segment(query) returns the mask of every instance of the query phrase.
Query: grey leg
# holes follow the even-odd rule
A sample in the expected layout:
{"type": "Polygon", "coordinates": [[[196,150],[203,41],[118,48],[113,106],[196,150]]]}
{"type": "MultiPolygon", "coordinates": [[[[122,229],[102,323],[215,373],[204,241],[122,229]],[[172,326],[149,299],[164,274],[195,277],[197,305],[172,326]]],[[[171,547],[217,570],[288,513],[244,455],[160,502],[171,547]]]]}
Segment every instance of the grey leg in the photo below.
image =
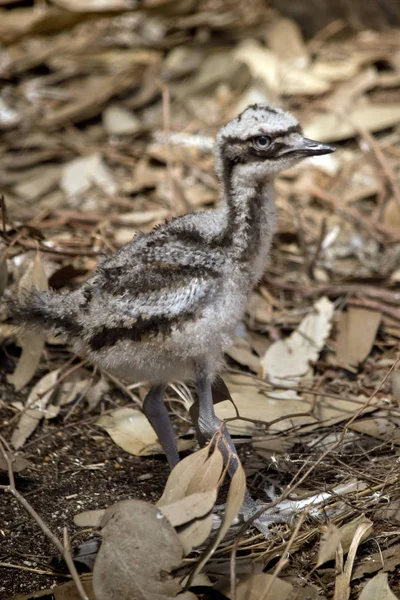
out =
{"type": "Polygon", "coordinates": [[[171,470],[179,461],[179,457],[175,435],[169,417],[167,409],[163,400],[166,386],[160,385],[155,385],[150,390],[144,400],[143,405],[143,411],[156,433],[160,443],[165,453],[171,470]]]}
{"type": "MultiPolygon", "coordinates": [[[[213,403],[211,379],[204,371],[198,370],[197,375],[197,384],[199,399],[199,409],[198,428],[201,434],[206,440],[210,440],[219,429],[221,431],[222,437],[219,443],[219,447],[225,462],[228,466],[228,473],[232,477],[237,470],[238,462],[238,454],[225,424],[216,416],[213,403]]],[[[247,490],[241,511],[246,519],[255,514],[260,507],[254,502],[247,490]]]]}
{"type": "Polygon", "coordinates": [[[203,439],[209,441],[219,429],[223,437],[218,444],[224,459],[225,464],[228,464],[228,473],[233,476],[237,468],[238,461],[237,452],[226,426],[216,415],[214,409],[212,391],[212,379],[203,371],[199,370],[197,373],[197,386],[199,399],[198,400],[198,420],[197,427],[203,439]]]}
{"type": "MultiPolygon", "coordinates": [[[[197,373],[197,385],[199,400],[197,428],[203,438],[210,440],[219,429],[222,435],[219,444],[220,450],[224,458],[224,462],[228,465],[228,473],[232,477],[236,471],[238,466],[238,454],[226,426],[216,415],[214,409],[212,392],[211,379],[205,372],[199,369],[197,373]]],[[[276,522],[282,522],[282,516],[268,513],[253,521],[258,530],[268,535],[268,529],[270,524],[276,522]]],[[[250,518],[260,510],[261,506],[254,501],[247,490],[246,491],[241,511],[246,520],[250,518]]]]}

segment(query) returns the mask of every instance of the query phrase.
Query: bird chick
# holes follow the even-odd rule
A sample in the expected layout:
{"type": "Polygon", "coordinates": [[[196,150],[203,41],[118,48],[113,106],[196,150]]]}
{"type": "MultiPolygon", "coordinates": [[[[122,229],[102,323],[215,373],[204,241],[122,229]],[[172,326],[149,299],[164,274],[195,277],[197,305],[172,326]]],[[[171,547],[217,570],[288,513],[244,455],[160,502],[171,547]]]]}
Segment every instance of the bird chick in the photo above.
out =
{"type": "MultiPolygon", "coordinates": [[[[216,171],[220,185],[220,204],[218,208],[178,217],[146,234],[140,234],[102,262],[89,280],[79,289],[65,293],[32,292],[14,312],[19,321],[65,335],[75,353],[86,355],[97,365],[120,377],[134,381],[148,381],[152,386],[142,408],[158,436],[171,468],[179,461],[176,443],[163,398],[167,384],[175,380],[196,382],[198,393],[198,431],[208,440],[220,429],[224,437],[221,450],[229,464],[229,473],[235,473],[237,454],[226,428],[214,413],[211,384],[221,368],[224,352],[231,344],[237,325],[243,317],[248,296],[263,273],[275,224],[275,214],[273,182],[276,174],[294,165],[304,158],[334,152],[332,147],[305,138],[297,120],[287,112],[266,104],[257,104],[249,107],[219,131],[215,146],[216,171]]],[[[254,502],[246,513],[254,512],[254,502]]]]}

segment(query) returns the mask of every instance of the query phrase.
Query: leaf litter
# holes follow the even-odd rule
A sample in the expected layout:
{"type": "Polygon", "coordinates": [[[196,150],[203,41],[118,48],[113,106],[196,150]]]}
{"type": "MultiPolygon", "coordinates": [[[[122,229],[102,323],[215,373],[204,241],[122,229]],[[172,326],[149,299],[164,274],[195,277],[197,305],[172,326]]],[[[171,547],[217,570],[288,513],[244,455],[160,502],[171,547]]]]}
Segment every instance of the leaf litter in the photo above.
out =
{"type": "MultiPolygon", "coordinates": [[[[125,2],[60,0],[29,8],[4,0],[0,36],[4,55],[0,70],[7,83],[0,96],[1,164],[7,211],[2,223],[0,281],[2,300],[10,301],[27,278],[51,262],[58,275],[57,289],[72,289],[91,275],[101,255],[186,209],[184,201],[170,192],[170,166],[191,210],[206,209],[217,201],[218,185],[212,171],[213,137],[221,124],[251,102],[273,101],[296,113],[308,136],[338,144],[335,155],[317,158],[277,179],[278,226],[267,273],[249,301],[246,316],[227,355],[225,379],[232,398],[215,404],[240,449],[248,484],[257,499],[293,516],[308,506],[309,514],[290,547],[289,561],[275,581],[283,598],[290,583],[298,595],[317,589],[320,597],[333,597],[336,576],[330,568],[334,556],[319,565],[308,586],[305,582],[316,563],[322,523],[329,528],[324,553],[348,554],[361,515],[372,522],[386,567],[379,564],[375,542],[369,538],[353,547],[356,555],[336,593],[356,598],[365,592],[376,597],[400,593],[394,570],[400,492],[398,477],[399,427],[397,371],[385,379],[400,350],[399,273],[399,95],[398,32],[351,31],[351,26],[309,39],[291,17],[256,0],[250,7],[236,2],[199,5],[164,2],[134,6],[125,2]],[[166,84],[171,98],[170,123],[166,128],[159,80],[166,84]],[[388,580],[379,576],[387,566],[388,580]]],[[[153,472],[163,465],[154,436],[142,438],[143,415],[137,410],[146,388],[129,389],[87,366],[64,378],[67,360],[75,369],[77,362],[60,340],[18,336],[0,305],[0,335],[9,383],[0,389],[5,441],[17,441],[17,460],[27,457],[33,465],[18,473],[47,519],[61,529],[87,508],[101,509],[122,498],[133,496],[163,503],[175,523],[194,515],[192,521],[175,526],[184,558],[182,578],[209,547],[214,549],[204,568],[219,589],[230,568],[233,532],[215,550],[212,507],[222,489],[219,456],[208,449],[189,455],[168,482],[152,489],[153,472]],[[134,427],[111,440],[95,421],[118,418],[118,410],[132,410],[140,415],[134,427]],[[76,483],[82,470],[87,476],[107,472],[101,483],[81,487],[76,483]],[[55,475],[41,491],[39,483],[49,471],[55,475]],[[54,393],[45,389],[47,375],[55,384],[54,393]],[[131,483],[119,494],[122,477],[131,483]]],[[[293,529],[290,523],[271,526],[270,538],[262,540],[251,529],[238,543],[236,555],[237,597],[268,584],[272,562],[284,554],[293,529]]],[[[39,555],[36,532],[16,537],[15,512],[6,514],[6,560],[19,564],[21,554],[39,555]],[[11,561],[8,546],[17,550],[11,561]]],[[[3,567],[7,598],[24,590],[33,592],[60,579],[25,571],[3,567]]],[[[169,402],[179,442],[194,446],[186,403],[169,402]]],[[[56,597],[77,597],[69,583],[55,590],[56,597]]]]}

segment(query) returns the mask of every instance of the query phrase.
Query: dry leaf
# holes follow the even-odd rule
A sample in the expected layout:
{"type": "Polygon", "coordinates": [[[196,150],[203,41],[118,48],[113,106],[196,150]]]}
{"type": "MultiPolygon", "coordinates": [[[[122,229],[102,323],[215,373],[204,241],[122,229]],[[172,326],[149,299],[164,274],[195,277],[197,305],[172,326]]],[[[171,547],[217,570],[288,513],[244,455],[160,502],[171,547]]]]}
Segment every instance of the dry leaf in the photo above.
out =
{"type": "Polygon", "coordinates": [[[194,493],[172,504],[160,506],[160,510],[174,527],[182,526],[190,521],[203,517],[213,509],[217,496],[217,488],[203,492],[194,493]]]}
{"type": "Polygon", "coordinates": [[[158,501],[157,505],[161,507],[175,502],[185,497],[187,489],[195,473],[205,462],[209,453],[209,445],[186,457],[177,464],[169,475],[162,497],[158,501]]]}
{"type": "Polygon", "coordinates": [[[378,573],[374,578],[367,582],[359,597],[359,600],[398,600],[398,598],[390,589],[388,582],[388,577],[387,573],[378,573]]]}
{"type": "MultiPolygon", "coordinates": [[[[256,436],[265,432],[265,425],[272,421],[279,420],[268,426],[270,432],[283,432],[292,427],[294,423],[297,425],[301,424],[304,432],[319,428],[322,421],[325,427],[348,419],[356,413],[359,408],[359,402],[366,403],[368,399],[364,396],[355,397],[356,403],[350,400],[333,400],[325,396],[315,397],[315,403],[308,397],[302,398],[295,390],[289,389],[272,391],[269,385],[264,382],[245,375],[225,374],[225,379],[231,394],[232,401],[221,402],[215,405],[215,411],[220,420],[235,419],[227,423],[228,429],[233,436],[256,436]],[[255,420],[255,423],[237,418],[236,408],[240,416],[248,419],[255,420]],[[313,415],[303,415],[313,407],[313,415]]],[[[371,401],[363,411],[365,413],[376,411],[377,401],[371,401]]],[[[365,422],[360,420],[360,424],[365,422]]]]}
{"type": "Polygon", "coordinates": [[[300,379],[309,372],[309,363],[317,359],[331,330],[331,323],[334,311],[334,305],[328,298],[323,297],[314,304],[314,310],[306,316],[295,331],[286,339],[277,341],[270,346],[261,361],[264,376],[273,384],[288,387],[297,385],[300,379]]]}
{"type": "MultiPolygon", "coordinates": [[[[289,583],[281,579],[275,578],[272,574],[262,573],[253,574],[242,577],[236,587],[236,600],[286,600],[293,589],[293,586],[289,583]],[[265,592],[271,584],[267,596],[265,592]],[[271,586],[272,579],[273,581],[271,586]]],[[[230,597],[230,589],[225,589],[224,593],[230,597]]]]}
{"type": "Polygon", "coordinates": [[[345,367],[356,367],[368,357],[373,347],[378,330],[382,317],[381,313],[359,307],[349,307],[348,311],[342,313],[339,323],[339,331],[336,348],[336,356],[339,363],[345,367]]]}
{"type": "MultiPolygon", "coordinates": [[[[183,550],[177,534],[172,526],[156,506],[137,500],[127,500],[107,509],[102,521],[102,531],[103,541],[96,558],[93,575],[93,587],[97,600],[164,600],[175,598],[181,590],[180,582],[171,576],[171,572],[182,564],[183,550]]],[[[185,592],[178,600],[196,600],[191,593],[185,592]]]]}
{"type": "Polygon", "coordinates": [[[110,104],[103,112],[103,125],[107,133],[111,135],[131,135],[136,133],[142,129],[140,121],[133,113],[122,106],[117,104],[110,104]]]}
{"type": "Polygon", "coordinates": [[[16,428],[12,433],[11,442],[15,449],[21,448],[27,439],[35,430],[43,417],[52,418],[58,413],[57,407],[53,407],[53,411],[46,411],[47,404],[54,392],[54,387],[56,383],[60,369],[57,369],[47,374],[40,379],[32,389],[26,402],[26,406],[23,411],[16,428]]]}
{"type": "Polygon", "coordinates": [[[342,140],[354,136],[357,132],[352,123],[356,126],[371,132],[382,130],[395,125],[400,121],[400,107],[398,103],[375,103],[370,105],[360,104],[354,107],[349,111],[348,120],[331,113],[316,113],[304,128],[305,135],[312,139],[316,139],[322,142],[332,142],[342,140]]]}
{"type": "MultiPolygon", "coordinates": [[[[96,422],[96,424],[106,430],[115,443],[128,453],[138,456],[146,456],[164,453],[158,441],[157,435],[144,414],[139,410],[131,408],[122,408],[114,411],[110,414],[100,417],[96,422]]],[[[178,440],[178,450],[185,450],[193,447],[194,442],[190,440],[178,440]]]]}
{"type": "Polygon", "coordinates": [[[90,379],[87,377],[83,379],[83,372],[77,372],[73,373],[72,377],[65,380],[60,384],[57,400],[57,405],[61,407],[70,404],[78,398],[89,388],[90,384],[90,379]]]}
{"type": "Polygon", "coordinates": [[[369,418],[365,418],[355,422],[350,425],[351,430],[382,440],[389,442],[392,444],[400,445],[400,419],[394,415],[385,410],[381,410],[374,413],[374,415],[369,418]]]}
{"type": "Polygon", "coordinates": [[[192,574],[192,578],[196,576],[201,571],[208,560],[225,536],[229,528],[239,512],[244,500],[246,489],[246,475],[240,462],[238,462],[237,470],[231,480],[228,493],[224,514],[222,518],[221,524],[214,538],[206,549],[192,574]]]}
{"type": "Polygon", "coordinates": [[[393,571],[400,563],[400,545],[397,545],[381,550],[375,553],[366,555],[358,566],[354,570],[352,576],[352,580],[363,578],[365,575],[372,574],[378,571],[385,571],[383,572],[393,571]]]}
{"type": "Polygon", "coordinates": [[[107,195],[114,195],[117,191],[117,185],[111,172],[103,161],[99,152],[91,155],[77,158],[64,165],[60,184],[62,189],[68,197],[78,196],[85,193],[91,188],[93,184],[102,189],[107,195]]]}
{"type": "Polygon", "coordinates": [[[194,493],[207,491],[217,489],[219,483],[223,472],[223,459],[222,454],[217,445],[216,445],[212,453],[203,464],[198,467],[193,473],[193,476],[187,488],[185,493],[187,496],[194,493]]]}
{"type": "Polygon", "coordinates": [[[100,527],[102,519],[107,509],[99,509],[97,510],[92,510],[84,511],[75,515],[73,520],[76,525],[80,527],[100,527]]]}
{"type": "MultiPolygon", "coordinates": [[[[23,471],[32,466],[30,462],[24,458],[19,456],[12,456],[12,469],[14,473],[19,473],[23,471]]],[[[0,471],[8,471],[8,465],[4,457],[0,454],[0,471]]]]}
{"type": "MultiPolygon", "coordinates": [[[[189,500],[200,493],[206,493],[210,494],[209,499],[214,498],[213,505],[216,500],[218,488],[223,472],[223,458],[217,444],[212,453],[203,464],[200,465],[197,469],[192,471],[192,477],[185,491],[185,494],[189,500]]],[[[196,518],[178,533],[180,539],[186,555],[190,553],[192,549],[202,544],[209,536],[212,530],[213,516],[211,510],[202,514],[194,515],[196,518]]]]}
{"type": "Polygon", "coordinates": [[[234,54],[235,59],[241,63],[246,64],[252,75],[255,79],[259,78],[265,83],[269,91],[277,94],[279,90],[279,61],[273,52],[252,39],[247,39],[239,44],[234,54]]]}
{"type": "MultiPolygon", "coordinates": [[[[45,343],[45,335],[39,332],[25,331],[20,337],[20,343],[22,347],[22,352],[15,371],[7,377],[8,381],[14,385],[16,391],[20,391],[32,378],[35,373],[40,361],[41,355],[43,351],[45,343]]],[[[39,252],[37,252],[33,263],[28,269],[21,279],[19,286],[19,293],[23,295],[24,291],[34,288],[40,291],[46,291],[48,288],[48,282],[39,252]]]]}
{"type": "Polygon", "coordinates": [[[293,20],[284,18],[275,18],[267,31],[267,36],[268,46],[281,61],[292,65],[299,68],[304,68],[308,66],[310,62],[308,51],[303,39],[302,33],[300,28],[293,20]]]}
{"type": "MultiPolygon", "coordinates": [[[[81,596],[79,594],[73,581],[67,583],[57,587],[41,591],[33,594],[21,595],[13,598],[12,600],[33,600],[37,598],[44,598],[44,600],[51,598],[55,600],[81,600],[81,596]]],[[[91,581],[82,581],[83,587],[89,599],[90,600],[96,600],[91,581]]]]}
{"type": "Polygon", "coordinates": [[[333,523],[329,523],[325,528],[325,530],[321,537],[316,567],[320,566],[326,562],[333,559],[335,557],[336,551],[339,546],[340,542],[340,531],[333,523]]]}

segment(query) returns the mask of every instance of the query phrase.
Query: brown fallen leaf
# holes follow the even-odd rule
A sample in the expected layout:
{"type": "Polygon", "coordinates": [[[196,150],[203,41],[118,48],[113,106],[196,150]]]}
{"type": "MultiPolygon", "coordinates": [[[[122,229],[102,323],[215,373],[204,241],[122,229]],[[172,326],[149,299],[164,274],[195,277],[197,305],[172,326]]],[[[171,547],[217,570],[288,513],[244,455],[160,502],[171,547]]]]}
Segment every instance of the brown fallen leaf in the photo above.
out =
{"type": "Polygon", "coordinates": [[[400,121],[400,108],[398,103],[380,103],[369,104],[361,103],[352,108],[349,113],[349,120],[345,120],[333,113],[328,112],[324,113],[316,113],[304,128],[305,135],[313,139],[317,139],[322,142],[332,142],[342,140],[354,136],[357,132],[353,126],[352,123],[356,126],[371,132],[382,130],[395,125],[400,121]]]}
{"type": "Polygon", "coordinates": [[[273,343],[267,350],[261,362],[263,377],[268,379],[271,383],[285,387],[295,386],[309,371],[309,363],[316,360],[323,347],[330,332],[334,310],[333,303],[326,297],[322,297],[314,304],[313,309],[302,321],[296,330],[287,338],[273,343]]]}
{"type": "Polygon", "coordinates": [[[186,496],[186,492],[195,472],[204,464],[208,456],[210,450],[208,446],[186,457],[175,466],[169,476],[162,496],[156,504],[161,507],[179,500],[186,496]]]}
{"type": "Polygon", "coordinates": [[[62,171],[61,182],[61,188],[65,193],[68,198],[83,194],[91,188],[93,184],[100,188],[107,194],[112,195],[117,192],[117,185],[112,174],[98,152],[94,154],[77,158],[65,164],[62,171]]]}
{"type": "Polygon", "coordinates": [[[387,573],[378,573],[374,578],[367,582],[359,597],[359,600],[398,600],[398,598],[391,590],[388,583],[388,577],[387,573]]]}
{"type": "Polygon", "coordinates": [[[228,493],[224,514],[222,518],[220,527],[201,557],[191,575],[191,580],[200,572],[225,536],[229,528],[239,512],[244,500],[246,489],[246,476],[243,468],[240,462],[239,462],[235,473],[231,480],[228,493]]]}
{"type": "Polygon", "coordinates": [[[353,423],[351,424],[350,428],[354,431],[382,440],[389,442],[396,445],[400,445],[400,418],[384,410],[380,410],[369,417],[353,423]]]}
{"type": "Polygon", "coordinates": [[[100,527],[102,519],[107,509],[99,509],[93,510],[84,511],[75,515],[73,520],[75,524],[79,527],[100,527]]]}
{"type": "Polygon", "coordinates": [[[372,574],[378,571],[382,571],[387,572],[394,571],[397,566],[400,565],[400,545],[397,545],[381,550],[372,554],[367,554],[361,561],[354,570],[352,574],[352,580],[363,578],[366,575],[372,574]]]}
{"type": "MultiPolygon", "coordinates": [[[[137,500],[127,500],[108,508],[102,520],[102,532],[103,540],[95,562],[93,574],[93,587],[97,600],[165,600],[174,598],[182,591],[179,582],[170,573],[181,565],[183,558],[183,550],[177,534],[172,526],[156,506],[137,500]]],[[[179,600],[195,600],[195,596],[189,592],[179,595],[179,600]]]]}
{"type": "MultiPolygon", "coordinates": [[[[17,457],[12,457],[12,469],[14,473],[19,473],[23,471],[32,466],[30,462],[24,458],[19,456],[15,456],[17,457]]],[[[8,471],[8,466],[6,461],[3,456],[0,456],[0,471],[8,471]]]]}
{"type": "MultiPolygon", "coordinates": [[[[136,456],[146,456],[164,453],[158,441],[157,435],[144,414],[139,410],[132,408],[122,408],[116,410],[109,414],[100,417],[96,422],[96,424],[106,430],[115,443],[124,450],[136,456]]],[[[178,449],[182,451],[193,447],[194,443],[192,440],[188,440],[178,439],[178,449]]]]}
{"type": "MultiPolygon", "coordinates": [[[[212,453],[202,465],[192,473],[192,477],[186,489],[185,494],[187,498],[191,498],[199,493],[203,493],[210,494],[214,499],[214,505],[216,500],[219,485],[223,476],[223,458],[217,444],[212,453]]],[[[201,514],[178,533],[181,542],[186,554],[190,553],[192,549],[200,545],[207,540],[212,530],[213,516],[210,508],[209,512],[201,514]]]]}
{"type": "Polygon", "coordinates": [[[194,493],[172,504],[161,506],[160,510],[174,527],[179,527],[193,520],[203,517],[211,511],[215,503],[217,496],[217,488],[203,492],[194,493]]]}
{"type": "Polygon", "coordinates": [[[339,530],[333,523],[329,523],[325,528],[325,530],[321,537],[316,567],[318,567],[328,561],[333,559],[335,557],[336,551],[340,544],[341,539],[339,530]]]}
{"type": "MultiPolygon", "coordinates": [[[[43,598],[46,600],[49,598],[54,598],[54,600],[81,600],[81,596],[79,594],[73,581],[71,581],[58,587],[40,591],[34,594],[20,595],[11,600],[33,600],[37,598],[43,598]]],[[[89,600],[97,600],[94,593],[91,581],[82,581],[83,588],[88,596],[89,600]]]]}
{"type": "Polygon", "coordinates": [[[373,347],[382,317],[381,313],[360,307],[349,307],[348,311],[342,313],[338,326],[339,330],[336,347],[336,357],[341,366],[352,368],[356,367],[368,357],[373,347]]]}
{"type": "MultiPolygon", "coordinates": [[[[253,574],[242,577],[236,587],[236,600],[286,600],[292,592],[293,587],[290,583],[278,578],[273,579],[273,574],[259,573],[257,574],[253,574]],[[265,596],[265,590],[270,586],[267,596],[265,596]],[[273,584],[269,583],[273,580],[273,584]]],[[[230,597],[230,591],[227,587],[223,592],[230,597]]]]}

